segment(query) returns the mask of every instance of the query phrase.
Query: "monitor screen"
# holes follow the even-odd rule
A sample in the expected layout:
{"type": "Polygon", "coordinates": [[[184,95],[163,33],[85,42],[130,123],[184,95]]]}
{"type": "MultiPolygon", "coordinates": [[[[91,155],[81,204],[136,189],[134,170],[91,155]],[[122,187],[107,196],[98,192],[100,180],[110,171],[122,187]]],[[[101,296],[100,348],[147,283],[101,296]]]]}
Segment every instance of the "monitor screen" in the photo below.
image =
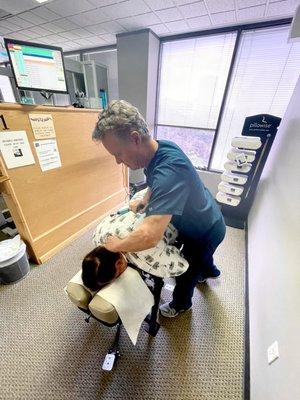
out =
{"type": "Polygon", "coordinates": [[[66,79],[63,60],[62,49],[58,47],[56,47],[8,39],[4,39],[5,43],[16,81],[16,83],[19,89],[36,90],[54,92],[67,93],[66,79]]]}

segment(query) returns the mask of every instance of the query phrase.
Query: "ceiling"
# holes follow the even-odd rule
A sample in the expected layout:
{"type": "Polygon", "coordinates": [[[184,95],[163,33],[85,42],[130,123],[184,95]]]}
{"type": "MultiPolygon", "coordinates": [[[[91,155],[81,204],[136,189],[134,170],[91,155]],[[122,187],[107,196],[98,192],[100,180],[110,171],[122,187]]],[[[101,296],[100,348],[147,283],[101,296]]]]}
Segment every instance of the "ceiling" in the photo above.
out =
{"type": "Polygon", "coordinates": [[[188,0],[50,0],[41,4],[34,0],[0,0],[0,36],[53,45],[62,47],[64,51],[71,51],[93,47],[111,45],[116,43],[116,34],[150,27],[158,36],[165,36],[220,27],[292,17],[300,0],[206,0],[200,1],[188,0]]]}

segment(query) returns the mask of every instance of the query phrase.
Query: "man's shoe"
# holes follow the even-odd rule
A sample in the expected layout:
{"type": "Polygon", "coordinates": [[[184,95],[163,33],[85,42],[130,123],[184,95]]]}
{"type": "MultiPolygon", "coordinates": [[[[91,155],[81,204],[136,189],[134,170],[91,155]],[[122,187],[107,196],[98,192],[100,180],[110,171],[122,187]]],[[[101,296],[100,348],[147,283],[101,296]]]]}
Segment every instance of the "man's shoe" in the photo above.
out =
{"type": "Polygon", "coordinates": [[[175,317],[179,314],[189,310],[193,307],[190,307],[186,309],[177,310],[169,305],[171,304],[169,303],[165,303],[159,307],[160,313],[165,317],[171,318],[175,317]]]}
{"type": "Polygon", "coordinates": [[[210,270],[208,274],[206,275],[200,276],[198,280],[198,283],[202,283],[206,282],[207,279],[216,279],[220,277],[221,273],[221,271],[217,268],[215,267],[214,269],[210,270]]]}

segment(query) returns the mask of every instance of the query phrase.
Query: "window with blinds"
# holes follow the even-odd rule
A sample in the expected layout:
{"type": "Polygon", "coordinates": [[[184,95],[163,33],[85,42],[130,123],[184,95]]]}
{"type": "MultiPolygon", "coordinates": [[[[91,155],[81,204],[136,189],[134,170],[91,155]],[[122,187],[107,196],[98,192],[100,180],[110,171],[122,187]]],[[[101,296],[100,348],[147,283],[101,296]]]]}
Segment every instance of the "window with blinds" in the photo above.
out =
{"type": "Polygon", "coordinates": [[[240,136],[245,118],[250,115],[261,114],[271,114],[282,118],[300,74],[300,43],[287,44],[289,26],[284,26],[248,31],[244,31],[241,37],[224,110],[212,159],[211,169],[222,170],[228,152],[231,146],[231,139],[235,136],[240,136]]]}
{"type": "Polygon", "coordinates": [[[203,168],[207,167],[226,83],[236,38],[236,32],[226,33],[168,42],[162,45],[161,69],[157,119],[157,139],[172,139],[185,151],[196,167],[203,168]]]}

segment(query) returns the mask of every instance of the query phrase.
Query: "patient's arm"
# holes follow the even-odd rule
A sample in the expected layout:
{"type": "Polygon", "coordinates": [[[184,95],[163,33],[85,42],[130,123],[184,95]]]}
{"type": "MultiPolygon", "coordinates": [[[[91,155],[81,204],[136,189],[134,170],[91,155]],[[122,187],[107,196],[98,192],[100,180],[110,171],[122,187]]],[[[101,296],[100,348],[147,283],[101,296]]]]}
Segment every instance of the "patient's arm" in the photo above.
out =
{"type": "Polygon", "coordinates": [[[108,250],[115,252],[135,252],[145,250],[150,248],[155,247],[158,242],[163,236],[168,224],[173,216],[171,215],[152,215],[145,218],[141,224],[129,235],[123,239],[119,239],[113,236],[108,237],[108,238],[104,245],[108,250]]]}
{"type": "Polygon", "coordinates": [[[151,192],[150,188],[147,188],[147,190],[143,198],[143,202],[146,204],[148,204],[149,201],[151,196],[151,192]]]}
{"type": "Polygon", "coordinates": [[[138,211],[142,211],[143,210],[138,210],[138,208],[141,204],[143,207],[143,208],[148,204],[151,194],[150,188],[148,188],[143,196],[144,197],[139,197],[138,192],[135,199],[135,196],[129,203],[129,209],[135,213],[138,211]]]}

